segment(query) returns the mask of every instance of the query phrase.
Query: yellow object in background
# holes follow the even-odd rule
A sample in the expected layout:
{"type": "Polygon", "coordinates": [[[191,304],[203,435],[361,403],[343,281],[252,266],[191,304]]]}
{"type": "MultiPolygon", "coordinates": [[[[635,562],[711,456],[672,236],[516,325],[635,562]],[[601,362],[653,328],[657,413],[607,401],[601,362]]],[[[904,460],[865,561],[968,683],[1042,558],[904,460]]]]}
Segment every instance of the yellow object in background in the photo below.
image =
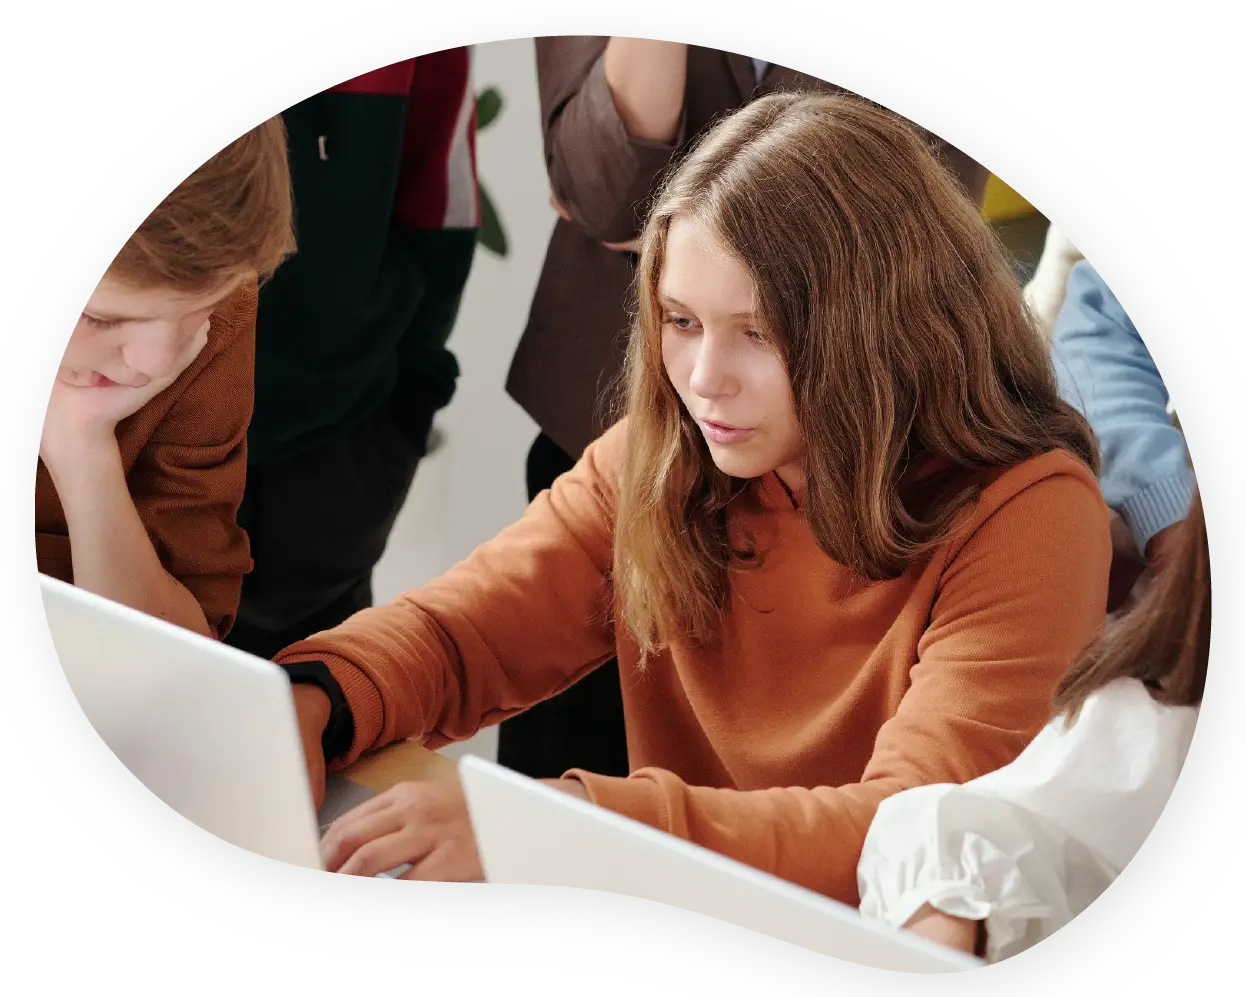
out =
{"type": "Polygon", "coordinates": [[[1001,222],[1031,214],[1036,214],[1037,210],[1019,194],[994,175],[990,175],[986,183],[982,212],[984,218],[990,222],[1001,222]]]}

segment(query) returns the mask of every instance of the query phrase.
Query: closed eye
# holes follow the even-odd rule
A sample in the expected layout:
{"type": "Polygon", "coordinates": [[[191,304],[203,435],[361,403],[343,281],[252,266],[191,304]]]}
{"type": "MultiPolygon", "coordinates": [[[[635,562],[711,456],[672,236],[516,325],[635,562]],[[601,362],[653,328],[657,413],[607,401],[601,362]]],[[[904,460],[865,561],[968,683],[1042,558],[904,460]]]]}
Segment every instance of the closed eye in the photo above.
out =
{"type": "Polygon", "coordinates": [[[82,317],[91,327],[103,330],[112,329],[118,327],[124,323],[124,319],[105,319],[97,318],[86,313],[82,313],[82,317]]]}

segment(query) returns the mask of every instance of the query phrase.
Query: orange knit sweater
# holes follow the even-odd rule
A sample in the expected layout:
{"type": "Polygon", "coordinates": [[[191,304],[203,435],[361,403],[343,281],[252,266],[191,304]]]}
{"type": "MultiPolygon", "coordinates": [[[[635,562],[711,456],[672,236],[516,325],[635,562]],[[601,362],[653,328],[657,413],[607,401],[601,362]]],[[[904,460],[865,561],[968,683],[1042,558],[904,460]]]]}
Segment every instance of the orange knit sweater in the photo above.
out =
{"type": "Polygon", "coordinates": [[[633,642],[611,630],[608,582],[618,475],[627,439],[622,423],[591,446],[574,469],[536,499],[521,519],[434,582],[283,651],[278,661],[324,659],[340,682],[354,714],[355,739],[341,766],[365,751],[400,738],[415,738],[433,748],[468,736],[562,690],[617,652],[620,663],[632,775],[624,780],[574,771],[596,803],[846,902],[857,903],[856,864],[876,804],[897,791],[919,784],[966,781],[1010,762],[1048,720],[1053,687],[1103,621],[1110,556],[1108,514],[1089,469],[1061,450],[983,477],[984,492],[971,513],[971,528],[899,578],[874,584],[827,558],[775,476],[765,476],[727,511],[733,525],[746,529],[766,556],[760,569],[735,573],[723,638],[713,654],[679,643],[638,672],[633,642]]]}
{"type": "MultiPolygon", "coordinates": [[[[116,434],[129,492],[163,567],[197,598],[214,633],[222,637],[230,630],[239,604],[243,575],[252,569],[248,539],[236,520],[245,485],[247,429],[253,409],[255,328],[258,288],[251,280],[213,311],[207,345],[176,381],[117,427],[116,434]]],[[[64,511],[47,468],[38,461],[35,492],[35,536],[38,571],[68,582],[73,582],[71,547],[64,511]]]]}

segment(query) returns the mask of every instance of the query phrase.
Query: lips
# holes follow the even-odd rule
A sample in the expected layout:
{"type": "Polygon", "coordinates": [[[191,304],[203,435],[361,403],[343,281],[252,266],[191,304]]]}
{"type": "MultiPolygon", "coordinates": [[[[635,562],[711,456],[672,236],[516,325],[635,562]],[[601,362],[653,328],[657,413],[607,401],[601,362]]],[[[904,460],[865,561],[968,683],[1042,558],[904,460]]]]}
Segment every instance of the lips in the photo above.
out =
{"type": "Polygon", "coordinates": [[[754,434],[755,430],[736,427],[730,425],[709,420],[699,420],[702,430],[707,438],[712,442],[725,445],[739,443],[747,439],[754,434]]]}
{"type": "Polygon", "coordinates": [[[96,371],[92,371],[88,382],[90,387],[117,387],[134,388],[143,387],[144,385],[137,385],[126,382],[122,382],[116,381],[96,371]]]}

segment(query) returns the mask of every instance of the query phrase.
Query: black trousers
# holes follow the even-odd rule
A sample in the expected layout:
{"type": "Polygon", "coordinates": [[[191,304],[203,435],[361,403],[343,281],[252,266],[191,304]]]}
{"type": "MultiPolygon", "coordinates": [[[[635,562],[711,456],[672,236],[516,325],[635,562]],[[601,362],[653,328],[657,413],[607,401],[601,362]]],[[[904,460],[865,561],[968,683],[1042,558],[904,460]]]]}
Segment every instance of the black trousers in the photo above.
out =
{"type": "MultiPolygon", "coordinates": [[[[559,695],[503,722],[499,728],[498,763],[534,778],[556,778],[575,766],[604,775],[624,776],[629,773],[618,661],[611,660],[559,695]]],[[[576,461],[542,433],[535,439],[527,458],[527,484],[529,501],[552,484],[555,478],[571,469],[576,461]]]]}
{"type": "Polygon", "coordinates": [[[371,573],[382,555],[397,516],[406,499],[418,463],[426,453],[433,412],[412,420],[408,406],[403,412],[402,427],[386,407],[359,426],[288,458],[250,468],[238,521],[250,538],[254,570],[244,578],[238,619],[225,643],[268,659],[290,644],[337,625],[372,603],[371,573]]]}

